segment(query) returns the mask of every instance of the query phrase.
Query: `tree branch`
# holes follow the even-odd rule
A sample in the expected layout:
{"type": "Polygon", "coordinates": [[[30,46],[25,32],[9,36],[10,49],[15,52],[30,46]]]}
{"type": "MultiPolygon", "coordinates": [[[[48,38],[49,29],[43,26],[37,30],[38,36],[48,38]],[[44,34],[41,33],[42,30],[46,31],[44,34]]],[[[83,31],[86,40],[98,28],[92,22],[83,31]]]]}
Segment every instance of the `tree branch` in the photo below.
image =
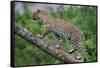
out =
{"type": "Polygon", "coordinates": [[[69,54],[61,50],[56,48],[56,47],[45,44],[45,42],[37,36],[34,34],[33,34],[26,29],[20,26],[15,25],[15,33],[19,35],[19,36],[33,44],[34,44],[41,49],[50,54],[59,59],[65,63],[73,63],[84,62],[80,60],[78,60],[76,59],[69,54]]]}

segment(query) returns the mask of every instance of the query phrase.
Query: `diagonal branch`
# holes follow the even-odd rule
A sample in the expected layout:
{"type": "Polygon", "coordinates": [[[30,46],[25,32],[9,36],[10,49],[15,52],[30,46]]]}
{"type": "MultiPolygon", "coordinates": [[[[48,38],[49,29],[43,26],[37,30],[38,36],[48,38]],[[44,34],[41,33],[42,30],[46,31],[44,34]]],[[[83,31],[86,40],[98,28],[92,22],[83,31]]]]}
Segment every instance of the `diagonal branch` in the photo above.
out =
{"type": "Polygon", "coordinates": [[[41,49],[50,54],[59,59],[65,63],[71,63],[84,62],[80,60],[78,60],[74,58],[69,54],[61,50],[56,48],[57,47],[51,46],[50,46],[46,44],[45,43],[44,41],[34,34],[33,34],[26,29],[20,26],[15,25],[15,33],[19,35],[19,36],[33,44],[34,44],[41,49]]]}

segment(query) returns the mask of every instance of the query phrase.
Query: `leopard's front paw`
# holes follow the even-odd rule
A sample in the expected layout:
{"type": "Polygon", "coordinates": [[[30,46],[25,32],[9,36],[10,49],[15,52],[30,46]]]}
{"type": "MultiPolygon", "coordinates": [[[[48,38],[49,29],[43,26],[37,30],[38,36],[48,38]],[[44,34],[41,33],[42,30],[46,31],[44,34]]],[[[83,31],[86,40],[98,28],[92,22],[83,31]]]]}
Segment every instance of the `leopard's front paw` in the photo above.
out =
{"type": "Polygon", "coordinates": [[[68,53],[72,53],[76,50],[74,48],[70,50],[69,49],[68,53]]]}
{"type": "Polygon", "coordinates": [[[78,55],[77,54],[76,59],[80,60],[82,58],[80,57],[82,56],[78,55]]]}
{"type": "Polygon", "coordinates": [[[39,34],[36,35],[41,39],[42,39],[42,36],[39,34]]]}
{"type": "Polygon", "coordinates": [[[60,45],[56,45],[54,46],[58,49],[60,49],[60,45]]]}

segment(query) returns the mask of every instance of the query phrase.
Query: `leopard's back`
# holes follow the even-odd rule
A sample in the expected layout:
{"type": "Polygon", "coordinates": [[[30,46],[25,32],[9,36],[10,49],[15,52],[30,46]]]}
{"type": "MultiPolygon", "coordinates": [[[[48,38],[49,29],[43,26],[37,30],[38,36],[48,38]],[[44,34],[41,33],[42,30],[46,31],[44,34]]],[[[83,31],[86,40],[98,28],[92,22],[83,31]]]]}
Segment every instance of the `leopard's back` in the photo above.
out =
{"type": "Polygon", "coordinates": [[[65,36],[67,39],[68,37],[68,39],[71,43],[77,47],[80,47],[82,42],[83,40],[84,42],[84,36],[82,32],[81,32],[79,28],[75,27],[74,25],[68,22],[61,20],[60,21],[58,20],[56,21],[55,21],[50,24],[49,23],[48,29],[52,32],[58,34],[60,36],[65,36]]]}

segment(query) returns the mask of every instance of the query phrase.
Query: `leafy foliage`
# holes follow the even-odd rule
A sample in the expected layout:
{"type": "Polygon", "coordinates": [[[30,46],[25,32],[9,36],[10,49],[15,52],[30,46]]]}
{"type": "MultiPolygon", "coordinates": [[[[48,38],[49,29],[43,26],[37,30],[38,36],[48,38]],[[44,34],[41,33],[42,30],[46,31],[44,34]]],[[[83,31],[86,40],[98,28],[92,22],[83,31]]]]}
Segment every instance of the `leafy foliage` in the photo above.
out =
{"type": "MultiPolygon", "coordinates": [[[[58,8],[57,11],[52,11],[52,10],[50,7],[51,11],[51,15],[55,16],[55,17],[70,21],[71,22],[75,25],[81,29],[85,36],[85,45],[88,53],[85,57],[84,59],[86,63],[87,62],[97,61],[96,56],[97,58],[96,53],[97,53],[96,51],[97,47],[96,49],[97,42],[96,44],[97,39],[96,37],[97,33],[96,28],[96,7],[82,6],[81,7],[75,6],[71,6],[66,9],[62,6],[58,8]]],[[[16,66],[31,65],[38,65],[49,64],[53,64],[64,63],[59,60],[58,60],[50,55],[44,52],[35,46],[29,43],[15,34],[15,64],[16,66]]],[[[32,12],[26,7],[28,6],[24,6],[24,14],[20,15],[17,11],[15,14],[15,19],[17,23],[17,24],[21,24],[21,25],[26,28],[31,32],[35,32],[33,33],[39,34],[41,35],[45,29],[43,26],[44,25],[41,25],[34,21],[30,18],[32,16],[32,12]]],[[[55,38],[53,34],[48,35],[50,36],[45,37],[45,39],[44,39],[48,44],[52,44],[52,46],[55,42],[55,38]]],[[[63,44],[62,48],[66,50],[67,49],[70,47],[70,44],[67,43],[65,39],[63,40],[62,41],[62,46],[63,44]],[[67,45],[69,46],[66,46],[67,45]]]]}

